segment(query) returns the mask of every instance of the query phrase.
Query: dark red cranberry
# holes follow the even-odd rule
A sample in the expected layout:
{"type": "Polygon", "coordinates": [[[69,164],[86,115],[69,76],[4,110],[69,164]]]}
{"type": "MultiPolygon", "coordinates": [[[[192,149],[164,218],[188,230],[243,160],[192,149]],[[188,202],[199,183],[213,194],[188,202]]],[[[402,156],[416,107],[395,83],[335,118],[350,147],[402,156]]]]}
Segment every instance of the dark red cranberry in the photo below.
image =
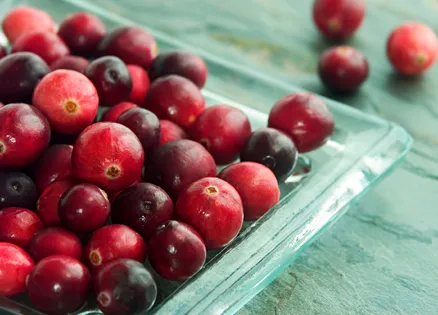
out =
{"type": "Polygon", "coordinates": [[[198,117],[196,121],[191,127],[190,132],[192,139],[201,143],[212,155],[218,165],[222,165],[230,163],[234,161],[238,158],[241,149],[247,140],[251,133],[251,128],[250,123],[246,115],[239,109],[226,105],[215,105],[204,110],[198,117]]]}
{"type": "Polygon", "coordinates": [[[81,57],[68,55],[70,56],[65,56],[58,59],[50,65],[51,70],[53,71],[62,69],[69,70],[77,71],[78,72],[84,74],[86,69],[90,62],[86,59],[81,57]]]}
{"type": "Polygon", "coordinates": [[[361,24],[365,15],[366,6],[365,5],[365,0],[315,0],[313,8],[313,19],[317,27],[322,34],[329,39],[340,40],[348,38],[354,34],[361,24]]]}
{"type": "MultiPolygon", "coordinates": [[[[118,190],[120,191],[108,191],[108,198],[111,204],[113,203],[116,198],[123,190],[118,190]]],[[[134,186],[142,182],[143,180],[141,176],[138,180],[133,183],[130,187],[134,186]]],[[[115,223],[114,221],[113,223],[115,223]]]]}
{"type": "Polygon", "coordinates": [[[142,170],[144,162],[144,152],[141,143],[135,134],[129,129],[121,124],[108,122],[100,122],[87,127],[78,137],[74,146],[72,157],[72,163],[74,172],[77,177],[87,182],[93,183],[105,189],[114,191],[123,189],[128,187],[141,177],[142,170]]]}
{"type": "Polygon", "coordinates": [[[171,219],[173,215],[173,203],[171,199],[165,191],[159,187],[148,183],[141,183],[123,190],[115,199],[111,206],[111,218],[113,223],[117,223],[124,224],[132,228],[146,239],[148,239],[157,226],[171,219]]]}
{"type": "Polygon", "coordinates": [[[86,56],[88,57],[94,55],[97,49],[99,43],[106,33],[106,29],[104,24],[97,16],[84,12],[76,12],[66,17],[59,26],[58,34],[65,42],[73,53],[82,56],[86,56]]]}
{"type": "Polygon", "coordinates": [[[26,290],[26,279],[34,267],[34,263],[31,257],[21,248],[13,244],[4,242],[0,242],[0,296],[11,296],[22,293],[26,290]]]}
{"type": "Polygon", "coordinates": [[[198,116],[205,108],[205,101],[200,91],[196,85],[187,79],[176,75],[169,75],[155,80],[151,85],[145,101],[145,107],[153,112],[161,119],[166,119],[174,122],[184,128],[188,127],[193,124],[198,116]]]}
{"type": "Polygon", "coordinates": [[[39,231],[33,238],[29,247],[29,252],[36,261],[39,261],[46,257],[54,255],[65,255],[80,260],[82,256],[82,245],[79,238],[73,233],[62,228],[54,227],[48,228],[39,231]]]}
{"type": "Polygon", "coordinates": [[[188,136],[184,130],[176,124],[168,120],[160,120],[160,145],[163,145],[169,142],[171,142],[177,140],[186,139],[189,137],[188,136]]]}
{"type": "Polygon", "coordinates": [[[0,45],[0,59],[8,55],[6,48],[2,45],[0,45]]]}
{"type": "Polygon", "coordinates": [[[38,262],[30,274],[27,281],[27,290],[31,301],[36,308],[41,311],[46,313],[63,315],[74,312],[80,308],[85,304],[91,284],[91,275],[85,266],[80,262],[72,257],[61,255],[54,255],[45,258],[38,262]]]}
{"type": "Polygon", "coordinates": [[[160,77],[173,74],[187,78],[200,88],[204,86],[207,79],[208,72],[207,67],[203,59],[199,56],[191,52],[177,51],[172,52],[162,53],[157,56],[148,70],[151,80],[154,80],[160,77]]]}
{"type": "Polygon", "coordinates": [[[262,128],[253,132],[249,139],[240,152],[240,161],[250,161],[260,163],[268,167],[273,171],[277,178],[282,179],[289,175],[294,167],[297,160],[297,151],[293,142],[287,135],[282,132],[272,128],[262,128]]]}
{"type": "Polygon", "coordinates": [[[120,115],[126,111],[133,108],[139,107],[135,104],[130,102],[122,102],[116,105],[115,105],[104,112],[102,116],[101,121],[114,122],[116,122],[120,115]]]}
{"type": "Polygon", "coordinates": [[[224,247],[232,241],[238,234],[242,226],[244,213],[241,198],[235,188],[228,183],[218,178],[210,177],[205,177],[193,183],[181,194],[176,203],[176,214],[178,219],[189,224],[196,229],[202,237],[205,243],[207,249],[218,249],[224,247]]]}
{"type": "Polygon", "coordinates": [[[417,75],[425,71],[433,65],[436,60],[438,53],[438,42],[434,31],[424,24],[417,22],[407,22],[394,29],[388,39],[386,48],[388,59],[396,70],[402,74],[407,75],[417,75]]]}
{"type": "Polygon", "coordinates": [[[212,156],[203,146],[198,143],[191,140],[184,139],[171,142],[157,148],[148,160],[145,166],[145,180],[161,187],[175,200],[183,190],[195,181],[202,178],[216,175],[216,165],[212,156]]]}
{"type": "Polygon", "coordinates": [[[34,182],[25,173],[12,171],[0,170],[0,210],[4,208],[11,207],[21,207],[30,209],[34,209],[38,196],[36,187],[34,182]]]}
{"type": "Polygon", "coordinates": [[[84,251],[84,258],[92,271],[97,271],[100,267],[109,262],[119,258],[123,258],[132,259],[143,263],[145,261],[147,254],[147,248],[144,240],[139,234],[127,226],[118,224],[115,224],[103,227],[93,233],[84,251]]]}
{"type": "Polygon", "coordinates": [[[190,225],[180,222],[171,220],[166,222],[157,229],[148,242],[149,250],[149,261],[156,272],[165,279],[176,281],[184,281],[192,276],[201,269],[205,262],[206,258],[206,247],[200,235],[190,225]]]}
{"type": "Polygon", "coordinates": [[[127,65],[128,70],[130,74],[132,81],[132,88],[131,93],[128,100],[136,104],[143,104],[145,100],[150,84],[150,80],[147,73],[144,69],[139,66],[135,65],[127,65]]]}
{"type": "Polygon", "coordinates": [[[148,68],[157,54],[158,50],[157,45],[153,36],[145,30],[141,28],[132,26],[123,26],[113,30],[106,35],[100,43],[98,47],[100,55],[109,55],[116,56],[123,60],[127,64],[134,64],[144,68],[148,68]]]}
{"type": "Polygon", "coordinates": [[[269,115],[268,126],[284,132],[292,139],[299,153],[311,151],[323,145],[333,133],[335,125],[334,118],[332,114],[323,100],[317,96],[310,93],[301,92],[303,93],[290,94],[280,99],[273,107],[269,115]]]}

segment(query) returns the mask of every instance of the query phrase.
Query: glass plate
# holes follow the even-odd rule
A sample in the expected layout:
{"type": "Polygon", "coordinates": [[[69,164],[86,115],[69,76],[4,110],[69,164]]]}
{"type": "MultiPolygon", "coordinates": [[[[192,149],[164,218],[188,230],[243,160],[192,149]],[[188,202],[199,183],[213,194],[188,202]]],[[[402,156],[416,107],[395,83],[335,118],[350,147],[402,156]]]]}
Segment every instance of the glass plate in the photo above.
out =
{"type": "MultiPolygon", "coordinates": [[[[326,100],[336,119],[336,130],[330,141],[320,149],[300,157],[293,174],[281,184],[281,200],[269,213],[254,223],[246,223],[239,236],[226,248],[220,251],[209,252],[207,264],[198,274],[184,283],[166,282],[155,274],[160,291],[156,304],[150,314],[233,314],[268,284],[295,259],[301,250],[337,219],[370,188],[396,167],[411,147],[411,137],[399,126],[376,117],[370,116],[342,104],[326,100]]],[[[172,49],[185,49],[200,54],[205,60],[209,69],[209,80],[203,92],[208,104],[226,103],[242,109],[250,118],[253,129],[266,126],[267,112],[278,99],[287,94],[300,91],[300,89],[234,64],[198,47],[192,47],[169,36],[141,25],[154,34],[161,51],[172,49]]],[[[41,8],[51,14],[58,23],[66,14],[77,11],[86,10],[100,16],[110,30],[118,25],[134,25],[132,21],[94,5],[91,1],[73,0],[21,0],[1,0],[0,5],[0,16],[17,6],[23,4],[41,8]]],[[[0,310],[14,314],[39,314],[32,309],[23,295],[12,300],[0,297],[0,310]]],[[[77,314],[101,314],[91,302],[77,314]]],[[[3,36],[0,40],[7,43],[3,36]]]]}

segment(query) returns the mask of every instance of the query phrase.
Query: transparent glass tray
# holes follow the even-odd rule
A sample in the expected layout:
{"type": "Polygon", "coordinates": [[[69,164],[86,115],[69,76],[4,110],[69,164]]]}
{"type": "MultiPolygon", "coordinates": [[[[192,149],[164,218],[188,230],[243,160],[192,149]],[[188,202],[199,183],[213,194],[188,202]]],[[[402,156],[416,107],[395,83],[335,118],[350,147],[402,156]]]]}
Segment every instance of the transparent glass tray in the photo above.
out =
{"type": "MultiPolygon", "coordinates": [[[[301,156],[294,172],[286,181],[281,183],[281,201],[270,212],[255,223],[246,224],[237,239],[225,249],[208,253],[208,263],[198,274],[184,283],[168,282],[156,275],[160,293],[151,314],[232,314],[267,285],[296,258],[300,251],[338,218],[371,187],[396,167],[411,147],[411,137],[400,127],[384,120],[364,114],[345,105],[326,100],[336,119],[336,130],[331,140],[321,148],[305,156],[301,156]]],[[[241,67],[201,49],[187,45],[164,34],[141,25],[154,34],[161,50],[184,49],[199,53],[205,60],[209,69],[209,78],[204,93],[208,104],[226,103],[240,108],[246,112],[251,121],[253,129],[266,126],[267,113],[276,100],[289,93],[300,91],[298,87],[291,86],[241,67]]],[[[0,17],[16,6],[24,4],[44,9],[59,23],[67,13],[86,10],[100,16],[110,29],[121,24],[135,24],[129,20],[92,4],[92,1],[72,0],[1,0],[0,5],[0,17]]],[[[25,296],[12,299],[0,298],[0,313],[23,314],[40,314],[30,308],[25,296]]],[[[77,314],[101,314],[91,303],[77,314]]],[[[3,36],[0,41],[7,42],[3,36]]]]}

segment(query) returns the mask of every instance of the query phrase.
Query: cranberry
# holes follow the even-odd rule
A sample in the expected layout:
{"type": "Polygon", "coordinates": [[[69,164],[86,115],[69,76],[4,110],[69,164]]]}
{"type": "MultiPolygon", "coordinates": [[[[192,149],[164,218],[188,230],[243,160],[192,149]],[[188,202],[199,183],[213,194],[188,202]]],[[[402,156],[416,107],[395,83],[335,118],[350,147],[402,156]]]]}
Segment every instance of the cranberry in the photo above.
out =
{"type": "Polygon", "coordinates": [[[161,119],[167,119],[172,121],[184,128],[188,127],[193,124],[198,116],[205,109],[205,101],[200,91],[196,85],[187,79],[176,75],[169,75],[158,79],[151,84],[150,88],[145,101],[145,107],[153,112],[161,119]]]}
{"type": "Polygon", "coordinates": [[[63,180],[61,181],[57,181],[47,186],[41,194],[38,200],[36,212],[41,219],[45,226],[60,226],[61,222],[58,213],[58,207],[59,201],[61,197],[64,193],[75,185],[75,182],[67,180],[63,180]]]}
{"type": "Polygon", "coordinates": [[[196,121],[191,128],[191,133],[192,139],[201,143],[212,155],[218,165],[222,165],[230,163],[237,159],[241,149],[247,140],[251,133],[251,128],[250,123],[246,115],[239,109],[226,105],[215,105],[204,110],[198,117],[196,121]]]}
{"type": "Polygon", "coordinates": [[[103,227],[93,233],[84,251],[84,257],[90,267],[95,271],[99,269],[102,265],[119,258],[124,258],[133,259],[142,263],[146,259],[147,253],[146,245],[142,237],[136,232],[127,226],[119,224],[114,224],[103,227]]]}
{"type": "Polygon", "coordinates": [[[72,164],[75,175],[84,181],[96,184],[105,189],[112,190],[120,190],[128,187],[136,181],[141,175],[144,162],[144,152],[141,143],[135,134],[129,129],[121,124],[108,122],[100,122],[87,127],[79,136],[76,141],[73,151],[72,158],[72,164]]]}
{"type": "Polygon", "coordinates": [[[27,281],[27,290],[31,301],[40,311],[52,314],[58,314],[62,315],[76,311],[85,304],[87,296],[91,283],[91,275],[85,266],[77,260],[71,257],[63,255],[54,255],[45,258],[38,262],[30,274],[27,281]]]}
{"type": "Polygon", "coordinates": [[[66,17],[59,26],[58,34],[65,42],[74,54],[88,57],[94,55],[97,49],[99,43],[104,36],[106,31],[105,25],[103,23],[97,16],[84,12],[76,12],[66,17]]]}
{"type": "Polygon", "coordinates": [[[287,135],[280,131],[270,128],[262,128],[253,132],[250,138],[240,152],[240,161],[251,161],[260,163],[268,167],[273,171],[277,178],[281,179],[289,175],[294,167],[297,160],[297,151],[293,142],[287,135]]]}
{"type": "Polygon", "coordinates": [[[123,26],[113,30],[106,35],[100,43],[98,48],[100,55],[111,55],[116,56],[123,60],[127,64],[134,64],[144,68],[148,68],[157,54],[158,49],[154,37],[145,30],[138,27],[130,26],[123,26]]]}
{"type": "Polygon", "coordinates": [[[177,140],[186,139],[189,137],[188,136],[184,130],[176,124],[168,120],[160,120],[160,145],[163,145],[169,142],[171,142],[177,140]]]}
{"type": "Polygon", "coordinates": [[[193,183],[181,194],[176,203],[176,215],[180,220],[189,224],[195,228],[200,234],[204,240],[207,249],[218,249],[224,247],[232,241],[238,234],[242,226],[244,212],[241,198],[235,188],[226,182],[218,178],[210,177],[205,177],[193,183]]]}
{"type": "Polygon", "coordinates": [[[174,51],[175,52],[170,52],[159,54],[148,70],[151,80],[154,80],[160,77],[173,74],[187,78],[200,88],[204,86],[207,79],[208,72],[206,64],[200,56],[190,52],[174,51]]]}
{"type": "Polygon", "coordinates": [[[34,209],[38,196],[35,184],[27,175],[21,172],[9,171],[4,170],[0,170],[0,210],[4,208],[11,207],[23,207],[25,208],[34,209]]]}
{"type": "MultiPolygon", "coordinates": [[[[113,203],[116,198],[123,190],[120,190],[116,191],[108,191],[108,198],[111,204],[112,203],[113,203]]],[[[142,182],[142,177],[141,177],[133,183],[130,187],[134,186],[142,182]]],[[[112,222],[115,223],[117,222],[112,222]]]]}
{"type": "Polygon", "coordinates": [[[154,150],[159,145],[160,137],[160,124],[157,116],[153,113],[145,109],[141,108],[134,108],[126,111],[119,116],[117,122],[127,127],[132,130],[139,139],[142,144],[145,153],[148,153],[154,150]]]}
{"type": "Polygon", "coordinates": [[[67,70],[73,70],[83,74],[90,62],[86,59],[81,57],[68,55],[70,56],[65,56],[58,59],[50,65],[51,70],[53,71],[62,69],[67,70]]]}
{"type": "Polygon", "coordinates": [[[197,180],[202,178],[216,175],[216,165],[212,156],[202,145],[191,140],[184,139],[171,142],[157,148],[148,160],[145,166],[145,180],[161,187],[175,200],[180,193],[192,183],[197,180]]]}
{"type": "Polygon", "coordinates": [[[333,133],[335,125],[333,116],[327,107],[324,101],[317,96],[310,93],[304,93],[289,94],[279,100],[273,107],[269,115],[268,126],[284,132],[292,139],[299,153],[311,151],[323,145],[333,133]]]}
{"type": "Polygon", "coordinates": [[[129,71],[123,61],[116,57],[112,56],[105,56],[97,59],[90,63],[85,72],[86,76],[93,82],[98,92],[101,105],[107,106],[111,106],[121,102],[127,100],[132,90],[132,82],[129,71]]]}
{"type": "Polygon", "coordinates": [[[12,296],[24,292],[26,288],[26,279],[34,267],[34,263],[31,257],[21,248],[13,244],[4,242],[0,242],[0,296],[12,296]]]}
{"type": "Polygon", "coordinates": [[[192,276],[201,269],[205,262],[206,258],[206,247],[200,235],[190,226],[184,223],[172,220],[165,223],[158,228],[149,240],[149,261],[156,272],[165,279],[176,281],[184,281],[192,276]]]}
{"type": "Polygon", "coordinates": [[[79,238],[73,233],[62,228],[54,227],[48,228],[39,231],[33,238],[29,247],[29,252],[36,261],[39,261],[46,257],[54,255],[65,255],[80,260],[82,255],[82,245],[79,238]]]}
{"type": "Polygon", "coordinates": [[[130,74],[132,81],[132,89],[128,100],[136,104],[143,104],[147,94],[150,85],[150,81],[147,73],[144,69],[139,66],[135,65],[127,65],[128,70],[130,74]]]}
{"type": "Polygon", "coordinates": [[[6,48],[2,45],[0,45],[0,59],[8,55],[6,48]]]}
{"type": "Polygon", "coordinates": [[[159,187],[149,183],[141,183],[126,189],[118,195],[112,204],[111,209],[111,218],[113,223],[119,223],[124,224],[132,228],[146,239],[148,239],[157,226],[171,219],[173,215],[173,202],[165,191],[159,187]]]}
{"type": "Polygon", "coordinates": [[[437,58],[438,50],[438,42],[435,33],[427,26],[418,22],[407,22],[394,29],[388,39],[386,48],[388,58],[395,69],[402,74],[407,75],[417,75],[423,72],[432,66],[437,58]]]}
{"type": "Polygon", "coordinates": [[[41,10],[34,8],[26,6],[21,6],[15,8],[6,15],[3,21],[2,27],[4,33],[8,39],[12,43],[22,35],[35,31],[52,32],[55,30],[55,23],[49,14],[41,10]]]}
{"type": "Polygon", "coordinates": [[[14,168],[18,168],[27,166],[34,162],[43,152],[48,146],[50,138],[50,127],[47,120],[39,110],[32,106],[21,103],[0,107],[0,167],[14,168]]]}
{"type": "Polygon", "coordinates": [[[135,104],[130,102],[122,102],[116,105],[115,105],[104,112],[102,116],[101,121],[114,122],[116,122],[120,115],[126,111],[133,108],[139,107],[135,104]]]}
{"type": "Polygon", "coordinates": [[[348,38],[354,34],[361,24],[365,15],[366,6],[364,0],[315,0],[313,8],[313,19],[320,32],[329,39],[340,40],[348,38]]]}

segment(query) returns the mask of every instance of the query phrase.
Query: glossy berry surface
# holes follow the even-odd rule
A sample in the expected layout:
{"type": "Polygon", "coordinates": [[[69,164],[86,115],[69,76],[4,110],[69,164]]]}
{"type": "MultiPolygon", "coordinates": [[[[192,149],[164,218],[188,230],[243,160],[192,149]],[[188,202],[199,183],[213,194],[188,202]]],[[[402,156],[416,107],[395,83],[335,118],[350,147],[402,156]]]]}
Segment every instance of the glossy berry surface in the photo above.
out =
{"type": "Polygon", "coordinates": [[[224,247],[232,241],[237,235],[242,227],[243,219],[243,207],[241,198],[235,188],[221,179],[212,177],[205,177],[193,183],[181,194],[176,203],[176,218],[194,227],[202,237],[205,243],[207,249],[218,249],[224,247]]]}
{"type": "Polygon", "coordinates": [[[29,176],[22,172],[12,171],[0,170],[0,210],[4,208],[11,207],[21,207],[30,209],[34,209],[35,207],[38,196],[37,190],[35,184],[29,176]]]}
{"type": "Polygon", "coordinates": [[[158,227],[148,242],[149,248],[149,261],[156,272],[165,279],[176,281],[184,281],[192,276],[201,269],[205,262],[206,258],[206,247],[200,235],[190,225],[180,222],[171,220],[158,227]]]}
{"type": "Polygon", "coordinates": [[[188,137],[187,133],[180,127],[176,124],[168,120],[160,120],[160,145],[163,145],[169,142],[175,141],[176,140],[187,139],[188,137]]]}
{"type": "Polygon", "coordinates": [[[335,124],[333,116],[324,101],[317,96],[310,93],[304,93],[289,94],[279,100],[273,107],[270,112],[268,122],[268,127],[277,129],[288,135],[293,141],[299,153],[311,151],[321,146],[327,141],[334,131],[335,124]]]}
{"type": "Polygon", "coordinates": [[[73,70],[78,72],[84,74],[86,69],[90,62],[86,59],[81,57],[68,55],[70,56],[65,56],[58,59],[54,62],[50,64],[50,67],[52,71],[63,69],[66,70],[73,70]]]}
{"type": "Polygon", "coordinates": [[[150,86],[150,80],[148,74],[144,69],[139,66],[135,65],[127,65],[128,70],[130,74],[132,81],[132,88],[131,92],[129,96],[129,101],[138,104],[143,104],[150,86]]]}
{"type": "Polygon", "coordinates": [[[113,122],[117,122],[117,120],[120,116],[121,114],[130,109],[139,107],[137,105],[131,102],[122,102],[120,103],[115,105],[110,108],[104,112],[102,116],[101,121],[113,122]]]}

